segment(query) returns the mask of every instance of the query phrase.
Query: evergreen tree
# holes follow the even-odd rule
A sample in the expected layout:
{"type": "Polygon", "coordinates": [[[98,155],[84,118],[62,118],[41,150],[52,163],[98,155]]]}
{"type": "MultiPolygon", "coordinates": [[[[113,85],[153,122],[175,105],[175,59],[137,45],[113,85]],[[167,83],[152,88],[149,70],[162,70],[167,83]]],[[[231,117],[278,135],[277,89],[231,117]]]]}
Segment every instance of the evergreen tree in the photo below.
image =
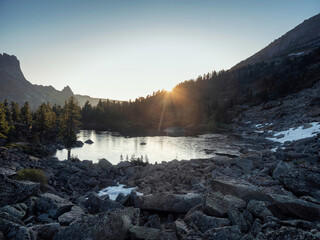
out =
{"type": "Polygon", "coordinates": [[[6,117],[6,119],[9,125],[13,124],[12,123],[12,118],[11,113],[9,109],[9,104],[7,100],[8,99],[5,99],[3,104],[4,106],[6,117]]]}
{"type": "Polygon", "coordinates": [[[10,130],[8,123],[6,119],[5,108],[3,104],[1,102],[0,104],[0,138],[6,138],[7,134],[9,133],[9,128],[10,130]]]}
{"type": "Polygon", "coordinates": [[[17,103],[13,101],[11,101],[10,106],[11,115],[12,119],[13,122],[16,123],[20,121],[20,109],[18,103],[17,103]]]}
{"type": "Polygon", "coordinates": [[[77,138],[76,134],[79,126],[80,125],[80,121],[79,121],[81,117],[80,112],[80,108],[77,103],[73,96],[65,104],[62,110],[62,112],[60,118],[60,136],[64,144],[68,150],[68,159],[70,159],[71,150],[72,146],[76,143],[77,138]]]}
{"type": "Polygon", "coordinates": [[[30,108],[28,101],[26,101],[24,105],[21,109],[20,118],[22,123],[30,125],[32,125],[32,116],[30,108]]]}

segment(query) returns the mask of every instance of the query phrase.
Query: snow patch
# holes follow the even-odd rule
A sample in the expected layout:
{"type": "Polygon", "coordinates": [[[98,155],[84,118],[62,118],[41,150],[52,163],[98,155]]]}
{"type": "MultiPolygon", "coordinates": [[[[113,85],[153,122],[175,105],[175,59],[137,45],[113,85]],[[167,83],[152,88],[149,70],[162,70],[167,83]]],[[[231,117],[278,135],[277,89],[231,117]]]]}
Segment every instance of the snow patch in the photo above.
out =
{"type": "MultiPolygon", "coordinates": [[[[101,190],[98,194],[99,196],[103,196],[108,194],[110,199],[112,200],[116,200],[117,196],[121,193],[122,193],[126,196],[130,194],[133,190],[137,189],[137,187],[127,188],[126,189],[124,184],[119,184],[116,186],[110,186],[101,190]]],[[[142,193],[136,192],[138,196],[139,195],[143,195],[142,193]]]]}
{"type": "Polygon", "coordinates": [[[309,128],[304,128],[304,126],[300,126],[297,128],[291,128],[287,130],[278,132],[277,131],[274,135],[274,137],[270,137],[266,139],[284,144],[286,141],[294,141],[298,140],[315,136],[319,133],[320,133],[320,123],[318,122],[313,122],[309,128]],[[283,137],[278,137],[281,136],[283,137]]]}

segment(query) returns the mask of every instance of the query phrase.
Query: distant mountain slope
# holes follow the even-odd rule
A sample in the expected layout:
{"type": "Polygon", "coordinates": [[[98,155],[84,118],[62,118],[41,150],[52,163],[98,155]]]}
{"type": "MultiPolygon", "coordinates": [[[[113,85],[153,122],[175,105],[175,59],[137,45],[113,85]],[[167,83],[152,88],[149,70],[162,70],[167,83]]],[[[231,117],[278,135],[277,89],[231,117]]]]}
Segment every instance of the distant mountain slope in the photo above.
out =
{"type": "Polygon", "coordinates": [[[88,100],[89,102],[92,106],[96,106],[99,102],[101,100],[102,102],[107,101],[116,102],[114,101],[118,102],[122,102],[118,100],[114,100],[102,98],[101,99],[99,98],[93,98],[87,95],[85,95],[75,94],[75,96],[80,106],[84,106],[84,105],[88,100]]]}
{"type": "Polygon", "coordinates": [[[279,38],[274,41],[266,47],[261,50],[252,56],[236,65],[234,68],[236,68],[250,64],[253,64],[258,62],[267,60],[287,54],[293,53],[298,54],[302,54],[306,51],[313,49],[320,46],[320,13],[306,20],[279,38]]]}
{"type": "MultiPolygon", "coordinates": [[[[86,101],[89,101],[93,106],[98,104],[100,99],[96,98],[92,98],[88,96],[75,95],[69,86],[67,86],[61,91],[55,89],[54,87],[50,86],[35,85],[29,82],[24,76],[21,70],[19,61],[15,56],[11,56],[5,53],[0,54],[0,101],[4,101],[5,98],[9,101],[14,101],[18,102],[20,106],[27,100],[33,110],[43,103],[50,102],[51,104],[64,105],[64,102],[73,96],[78,100],[80,106],[84,105],[86,101]]],[[[102,99],[102,101],[106,101],[109,99],[102,99]]]]}

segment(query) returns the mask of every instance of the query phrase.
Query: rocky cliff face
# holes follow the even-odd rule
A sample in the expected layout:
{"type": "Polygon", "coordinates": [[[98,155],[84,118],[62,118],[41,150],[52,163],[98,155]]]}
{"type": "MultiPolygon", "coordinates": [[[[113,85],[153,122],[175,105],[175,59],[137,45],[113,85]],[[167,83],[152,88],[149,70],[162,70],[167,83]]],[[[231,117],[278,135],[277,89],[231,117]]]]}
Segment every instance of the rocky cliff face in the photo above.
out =
{"type": "Polygon", "coordinates": [[[57,90],[51,86],[47,87],[35,85],[31,84],[28,80],[26,80],[21,70],[19,61],[15,56],[11,56],[5,53],[0,55],[0,101],[6,99],[9,101],[15,101],[22,105],[26,101],[28,101],[32,109],[36,109],[40,104],[48,102],[52,104],[58,104],[63,105],[65,100],[74,95],[71,90],[68,86],[61,91],[57,90]]]}
{"type": "Polygon", "coordinates": [[[263,49],[252,56],[236,65],[235,67],[239,67],[267,60],[285,55],[292,54],[302,54],[310,50],[320,46],[320,13],[306,20],[273,42],[263,49]]]}

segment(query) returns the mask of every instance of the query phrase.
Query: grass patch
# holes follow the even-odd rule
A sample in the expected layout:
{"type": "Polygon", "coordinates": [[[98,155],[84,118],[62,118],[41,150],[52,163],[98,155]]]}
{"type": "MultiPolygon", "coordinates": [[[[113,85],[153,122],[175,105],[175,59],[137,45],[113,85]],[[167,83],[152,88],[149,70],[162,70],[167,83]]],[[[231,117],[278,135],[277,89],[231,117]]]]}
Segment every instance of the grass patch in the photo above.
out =
{"type": "Polygon", "coordinates": [[[18,171],[15,177],[16,180],[26,180],[39,183],[43,186],[46,184],[47,184],[48,180],[45,174],[42,170],[36,169],[22,169],[18,171]]]}

